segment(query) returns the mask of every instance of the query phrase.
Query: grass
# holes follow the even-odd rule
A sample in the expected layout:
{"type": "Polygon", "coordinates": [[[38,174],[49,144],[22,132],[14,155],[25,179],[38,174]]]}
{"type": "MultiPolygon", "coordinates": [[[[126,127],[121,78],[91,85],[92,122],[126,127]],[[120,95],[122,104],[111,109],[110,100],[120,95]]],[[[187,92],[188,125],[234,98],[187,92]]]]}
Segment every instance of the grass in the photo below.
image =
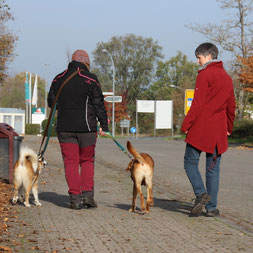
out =
{"type": "Polygon", "coordinates": [[[244,138],[233,138],[229,137],[228,139],[228,143],[231,144],[241,144],[246,145],[253,146],[253,138],[251,135],[250,137],[244,138]]]}

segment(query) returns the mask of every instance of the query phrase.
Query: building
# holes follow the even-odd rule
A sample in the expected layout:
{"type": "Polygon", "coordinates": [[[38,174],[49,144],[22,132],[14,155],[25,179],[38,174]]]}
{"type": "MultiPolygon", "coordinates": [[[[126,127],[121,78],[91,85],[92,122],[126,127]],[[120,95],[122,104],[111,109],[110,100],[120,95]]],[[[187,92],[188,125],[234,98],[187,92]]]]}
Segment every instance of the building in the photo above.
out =
{"type": "Polygon", "coordinates": [[[25,110],[14,108],[0,108],[0,123],[5,123],[13,127],[15,131],[16,132],[21,135],[25,134],[25,110]]]}

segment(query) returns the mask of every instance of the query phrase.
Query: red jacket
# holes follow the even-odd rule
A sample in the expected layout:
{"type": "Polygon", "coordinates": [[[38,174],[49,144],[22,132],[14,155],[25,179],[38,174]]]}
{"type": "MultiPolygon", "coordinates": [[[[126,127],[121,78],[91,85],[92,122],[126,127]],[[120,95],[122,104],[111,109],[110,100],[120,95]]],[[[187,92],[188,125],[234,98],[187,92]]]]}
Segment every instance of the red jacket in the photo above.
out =
{"type": "Polygon", "coordinates": [[[225,70],[224,70],[222,62],[211,62],[204,69],[200,70],[196,80],[196,84],[193,102],[190,109],[183,122],[181,129],[184,132],[188,131],[185,141],[199,150],[209,153],[213,153],[217,145],[219,155],[226,151],[228,146],[227,141],[227,132],[231,133],[233,128],[233,123],[235,115],[235,100],[232,80],[225,70]]]}

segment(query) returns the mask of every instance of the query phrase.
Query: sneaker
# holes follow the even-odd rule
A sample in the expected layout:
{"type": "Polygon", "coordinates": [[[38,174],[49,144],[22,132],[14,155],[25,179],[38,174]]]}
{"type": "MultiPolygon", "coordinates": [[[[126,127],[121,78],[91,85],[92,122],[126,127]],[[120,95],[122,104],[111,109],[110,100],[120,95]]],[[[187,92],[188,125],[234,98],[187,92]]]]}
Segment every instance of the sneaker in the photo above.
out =
{"type": "Polygon", "coordinates": [[[206,212],[205,216],[208,217],[218,217],[219,215],[219,210],[217,209],[213,210],[211,210],[206,212]]]}
{"type": "Polygon", "coordinates": [[[206,193],[205,193],[201,194],[202,195],[196,197],[194,206],[192,208],[190,214],[193,215],[200,215],[202,211],[205,206],[209,201],[210,200],[210,196],[206,193]]]}

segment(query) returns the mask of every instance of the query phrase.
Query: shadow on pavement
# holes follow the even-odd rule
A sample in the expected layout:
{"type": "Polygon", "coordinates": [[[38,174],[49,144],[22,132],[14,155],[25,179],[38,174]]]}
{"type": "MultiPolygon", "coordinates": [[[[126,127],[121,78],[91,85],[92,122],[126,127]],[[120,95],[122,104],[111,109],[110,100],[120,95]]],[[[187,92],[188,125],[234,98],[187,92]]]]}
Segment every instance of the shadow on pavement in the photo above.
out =
{"type": "Polygon", "coordinates": [[[69,196],[67,195],[60,195],[54,192],[43,192],[39,193],[39,199],[45,201],[50,202],[60,207],[70,208],[69,207],[69,196]]]}
{"type": "MultiPolygon", "coordinates": [[[[162,199],[154,198],[154,206],[150,208],[159,208],[170,211],[174,212],[178,212],[186,215],[189,216],[189,213],[192,206],[190,203],[181,201],[174,200],[162,199]]],[[[129,204],[116,204],[112,207],[128,211],[131,207],[131,203],[129,204]]],[[[138,206],[136,208],[137,213],[143,214],[138,206]]]]}
{"type": "Polygon", "coordinates": [[[169,211],[182,213],[188,216],[189,214],[190,208],[191,210],[192,204],[190,203],[176,200],[162,199],[154,198],[154,207],[158,207],[162,209],[164,209],[169,211]]]}

